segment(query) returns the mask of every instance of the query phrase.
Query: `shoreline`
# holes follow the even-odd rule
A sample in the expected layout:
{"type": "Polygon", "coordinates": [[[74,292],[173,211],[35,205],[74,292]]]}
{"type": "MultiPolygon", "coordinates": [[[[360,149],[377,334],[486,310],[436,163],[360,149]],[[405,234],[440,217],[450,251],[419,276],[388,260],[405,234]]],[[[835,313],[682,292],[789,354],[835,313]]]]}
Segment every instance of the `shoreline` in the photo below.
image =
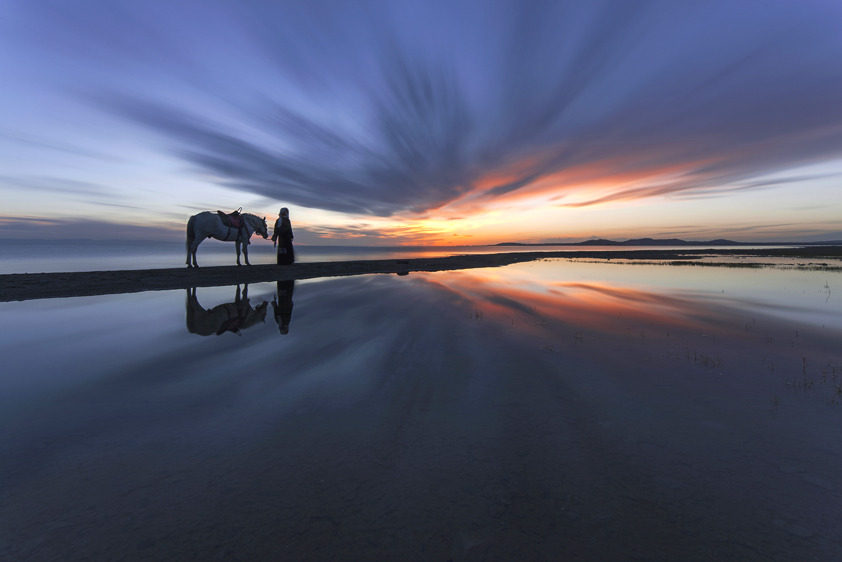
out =
{"type": "Polygon", "coordinates": [[[515,263],[547,259],[645,260],[671,261],[702,266],[722,265],[714,263],[692,261],[703,256],[826,259],[842,259],[842,246],[809,246],[793,248],[753,249],[716,249],[660,250],[538,251],[464,255],[433,258],[418,258],[302,263],[286,265],[219,266],[194,269],[182,268],[49,273],[0,274],[0,302],[183,289],[194,287],[204,287],[370,274],[400,274],[503,266],[515,263]]]}

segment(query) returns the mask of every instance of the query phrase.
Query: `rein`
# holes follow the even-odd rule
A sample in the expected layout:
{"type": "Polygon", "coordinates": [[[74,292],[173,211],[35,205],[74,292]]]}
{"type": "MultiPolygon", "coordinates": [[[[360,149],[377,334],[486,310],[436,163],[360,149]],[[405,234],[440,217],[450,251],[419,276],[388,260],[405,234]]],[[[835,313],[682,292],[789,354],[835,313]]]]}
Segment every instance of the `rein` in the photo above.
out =
{"type": "MultiPolygon", "coordinates": [[[[246,244],[250,244],[250,239],[252,235],[256,233],[257,229],[251,223],[249,218],[254,215],[244,214],[242,215],[243,221],[243,227],[238,229],[238,235],[235,241],[242,239],[242,243],[246,244]],[[246,237],[242,237],[242,231],[245,230],[246,237]]],[[[229,227],[229,231],[232,229],[229,227]]]]}
{"type": "Polygon", "coordinates": [[[242,226],[238,228],[226,225],[227,231],[225,238],[226,241],[230,241],[239,242],[245,245],[249,245],[251,236],[257,232],[257,228],[253,222],[259,219],[253,215],[244,213],[242,215],[242,226]],[[237,233],[235,237],[231,238],[232,231],[237,233]]]}
{"type": "Polygon", "coordinates": [[[247,221],[244,221],[243,226],[239,228],[228,226],[228,235],[225,237],[227,241],[230,237],[231,231],[236,231],[236,236],[229,241],[240,242],[248,245],[251,234],[248,229],[248,225],[247,221]],[[243,232],[245,229],[245,237],[243,232]]]}

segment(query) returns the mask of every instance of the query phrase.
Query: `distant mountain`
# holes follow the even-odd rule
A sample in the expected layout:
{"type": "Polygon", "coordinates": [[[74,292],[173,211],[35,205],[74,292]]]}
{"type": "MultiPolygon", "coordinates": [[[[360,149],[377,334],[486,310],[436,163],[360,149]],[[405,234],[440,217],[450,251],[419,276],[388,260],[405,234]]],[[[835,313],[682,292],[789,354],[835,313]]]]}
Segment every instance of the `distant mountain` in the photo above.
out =
{"type": "MultiPolygon", "coordinates": [[[[665,239],[641,238],[637,239],[631,239],[624,241],[617,241],[605,239],[594,239],[573,243],[545,243],[535,244],[512,242],[507,242],[494,245],[496,246],[674,246],[738,246],[748,244],[725,239],[720,239],[705,241],[687,241],[675,238],[665,239]]],[[[769,245],[779,245],[777,243],[769,245]]]]}
{"type": "Polygon", "coordinates": [[[721,246],[722,245],[742,245],[743,243],[725,239],[720,239],[705,241],[687,241],[675,238],[665,239],[639,238],[641,239],[631,239],[620,243],[621,245],[640,246],[660,246],[703,245],[721,246]]]}

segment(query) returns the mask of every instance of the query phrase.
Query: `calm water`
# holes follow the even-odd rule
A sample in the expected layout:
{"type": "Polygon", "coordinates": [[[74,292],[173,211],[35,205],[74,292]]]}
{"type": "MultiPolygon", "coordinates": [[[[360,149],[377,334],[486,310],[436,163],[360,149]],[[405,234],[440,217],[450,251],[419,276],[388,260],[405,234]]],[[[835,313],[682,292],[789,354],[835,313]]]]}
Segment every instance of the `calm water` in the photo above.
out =
{"type": "MultiPolygon", "coordinates": [[[[63,243],[34,242],[21,244],[10,241],[0,241],[0,273],[26,273],[103,270],[177,268],[185,266],[185,249],[183,244],[159,243],[136,243],[123,244],[115,242],[63,243]]],[[[494,247],[382,247],[360,246],[313,246],[295,245],[296,261],[304,263],[331,261],[434,257],[464,254],[509,252],[517,249],[494,247]]],[[[224,266],[237,264],[234,244],[208,240],[199,247],[197,258],[200,266],[224,266]]],[[[271,242],[256,238],[249,247],[249,255],[251,264],[274,264],[276,260],[276,251],[271,242]]]]}
{"type": "Polygon", "coordinates": [[[188,559],[273,560],[842,560],[842,441],[842,273],[789,270],[604,264],[549,260],[493,269],[353,277],[248,286],[247,300],[235,287],[0,303],[4,328],[0,341],[0,560],[137,560],[188,559]]]}
{"type": "MultiPolygon", "coordinates": [[[[0,240],[0,274],[135,269],[174,268],[184,267],[186,254],[182,243],[92,242],[56,241],[58,242],[0,240]]],[[[441,247],[419,246],[382,247],[364,246],[313,246],[295,245],[296,260],[303,263],[334,261],[434,257],[455,255],[512,252],[600,250],[617,250],[616,247],[539,246],[529,247],[505,246],[461,246],[441,247]]],[[[197,257],[200,266],[223,266],[236,264],[236,252],[232,243],[207,240],[198,248],[197,257]]],[[[273,243],[254,237],[249,247],[250,263],[255,264],[273,264],[277,260],[273,243]]],[[[634,247],[627,247],[623,249],[639,249],[634,247]]]]}

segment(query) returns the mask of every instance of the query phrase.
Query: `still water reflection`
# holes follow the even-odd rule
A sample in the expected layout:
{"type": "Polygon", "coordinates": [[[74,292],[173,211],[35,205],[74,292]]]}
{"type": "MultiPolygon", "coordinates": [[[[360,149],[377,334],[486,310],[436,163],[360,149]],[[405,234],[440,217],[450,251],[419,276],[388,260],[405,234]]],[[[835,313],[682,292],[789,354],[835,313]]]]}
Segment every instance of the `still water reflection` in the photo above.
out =
{"type": "Polygon", "coordinates": [[[837,438],[842,409],[842,274],[819,272],[618,265],[549,261],[482,270],[349,278],[191,290],[179,291],[0,304],[6,329],[0,342],[4,366],[0,386],[0,559],[359,559],[830,560],[842,557],[838,510],[842,496],[842,446],[837,438]]]}
{"type": "Polygon", "coordinates": [[[218,305],[208,309],[204,308],[200,303],[197,297],[197,288],[187,289],[186,312],[186,321],[188,331],[195,334],[206,336],[214,334],[220,335],[226,332],[232,332],[239,335],[240,331],[265,321],[266,309],[269,303],[265,300],[256,306],[252,306],[248,297],[248,284],[242,292],[238,284],[235,292],[234,301],[218,305]]]}

